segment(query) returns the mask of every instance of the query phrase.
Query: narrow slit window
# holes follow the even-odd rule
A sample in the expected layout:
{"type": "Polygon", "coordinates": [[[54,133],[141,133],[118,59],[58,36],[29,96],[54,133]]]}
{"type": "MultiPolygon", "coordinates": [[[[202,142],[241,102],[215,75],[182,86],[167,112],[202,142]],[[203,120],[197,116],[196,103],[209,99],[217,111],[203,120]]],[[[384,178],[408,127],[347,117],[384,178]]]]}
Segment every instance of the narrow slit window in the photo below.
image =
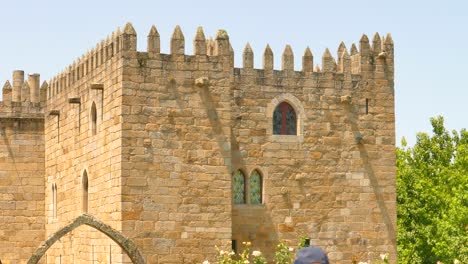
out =
{"type": "Polygon", "coordinates": [[[91,127],[92,135],[96,135],[97,131],[97,112],[96,105],[93,101],[91,108],[91,127]]]}
{"type": "Polygon", "coordinates": [[[254,170],[251,174],[249,179],[250,185],[250,204],[259,205],[257,204],[262,204],[262,178],[260,174],[257,170],[254,170]]]}
{"type": "Polygon", "coordinates": [[[278,135],[297,135],[297,120],[296,113],[294,109],[291,105],[286,102],[281,102],[275,109],[273,115],[273,134],[278,135]]]}
{"type": "Polygon", "coordinates": [[[83,213],[87,213],[88,211],[88,176],[86,171],[84,171],[82,179],[82,211],[83,213]]]}
{"type": "Polygon", "coordinates": [[[239,170],[235,172],[233,179],[233,200],[234,204],[246,204],[245,193],[246,188],[245,183],[245,175],[242,173],[243,172],[239,170]]]}
{"type": "Polygon", "coordinates": [[[53,183],[52,186],[52,216],[54,219],[57,218],[57,188],[55,183],[53,183]]]}
{"type": "Polygon", "coordinates": [[[368,114],[369,114],[369,107],[370,99],[368,98],[366,98],[365,107],[365,113],[368,114]]]}

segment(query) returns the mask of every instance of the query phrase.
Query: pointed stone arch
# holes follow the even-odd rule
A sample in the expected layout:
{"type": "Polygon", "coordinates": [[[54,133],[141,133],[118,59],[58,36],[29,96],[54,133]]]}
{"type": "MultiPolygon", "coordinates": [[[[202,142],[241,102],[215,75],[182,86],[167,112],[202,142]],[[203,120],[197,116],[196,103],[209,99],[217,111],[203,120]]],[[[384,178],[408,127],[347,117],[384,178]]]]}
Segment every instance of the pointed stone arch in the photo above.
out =
{"type": "Polygon", "coordinates": [[[78,227],[82,225],[86,225],[92,227],[108,236],[111,239],[117,243],[125,252],[134,264],[146,264],[145,260],[139,251],[137,247],[130,239],[126,237],[120,232],[114,229],[110,226],[102,222],[96,218],[90,215],[86,214],[82,214],[74,220],[71,223],[60,229],[54,233],[38,247],[34,253],[30,258],[26,264],[37,264],[42,257],[51,246],[57,241],[64,236],[78,227]]]}

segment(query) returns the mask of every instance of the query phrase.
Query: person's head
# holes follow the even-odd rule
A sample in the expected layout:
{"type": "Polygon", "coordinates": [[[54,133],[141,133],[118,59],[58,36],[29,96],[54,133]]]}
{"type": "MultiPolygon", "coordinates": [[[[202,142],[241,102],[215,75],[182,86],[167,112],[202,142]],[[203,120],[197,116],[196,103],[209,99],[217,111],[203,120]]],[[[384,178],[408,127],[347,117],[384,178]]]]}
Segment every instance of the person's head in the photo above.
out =
{"type": "Polygon", "coordinates": [[[294,262],[294,264],[329,264],[328,258],[324,251],[319,247],[307,247],[302,249],[297,252],[297,257],[294,262]]]}

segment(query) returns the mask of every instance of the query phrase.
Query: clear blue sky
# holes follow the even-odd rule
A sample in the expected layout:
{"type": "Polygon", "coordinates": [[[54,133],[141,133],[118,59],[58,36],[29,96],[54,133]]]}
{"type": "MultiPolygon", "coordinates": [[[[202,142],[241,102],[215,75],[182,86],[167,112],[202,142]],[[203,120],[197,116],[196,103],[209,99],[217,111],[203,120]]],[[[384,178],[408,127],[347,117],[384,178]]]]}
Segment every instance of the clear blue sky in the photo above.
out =
{"type": "Polygon", "coordinates": [[[130,20],[138,32],[139,50],[146,50],[146,36],[152,24],[156,25],[161,36],[161,51],[168,53],[170,36],[176,24],[181,26],[186,39],[186,54],[192,54],[192,41],[197,26],[202,25],[206,35],[214,35],[217,29],[222,28],[228,31],[235,52],[236,66],[241,66],[241,55],[246,42],[250,42],[255,54],[255,65],[260,69],[262,52],[268,42],[274,51],[276,68],[280,69],[280,56],[286,44],[291,44],[295,55],[296,69],[300,69],[300,59],[306,46],[310,46],[316,62],[320,63],[323,52],[327,46],[335,54],[340,41],[344,41],[348,48],[365,33],[371,38],[376,31],[382,34],[391,33],[395,42],[395,61],[396,121],[397,143],[404,135],[412,145],[417,131],[430,131],[429,117],[443,114],[448,128],[459,130],[467,127],[468,73],[468,2],[460,0],[432,1],[409,0],[379,1],[375,0],[331,1],[301,0],[277,1],[242,0],[224,1],[169,1],[107,0],[95,1],[85,0],[75,1],[30,0],[26,1],[2,1],[0,21],[1,44],[0,49],[0,81],[11,80],[12,70],[23,69],[28,73],[39,72],[42,80],[48,80],[117,28],[130,20]]]}

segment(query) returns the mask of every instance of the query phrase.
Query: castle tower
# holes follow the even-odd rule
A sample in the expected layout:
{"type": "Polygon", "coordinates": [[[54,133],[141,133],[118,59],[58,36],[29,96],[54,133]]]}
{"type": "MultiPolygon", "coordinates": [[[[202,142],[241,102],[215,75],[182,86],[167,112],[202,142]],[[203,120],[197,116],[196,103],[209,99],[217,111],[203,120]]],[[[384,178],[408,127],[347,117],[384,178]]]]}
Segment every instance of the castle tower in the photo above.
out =
{"type": "MultiPolygon", "coordinates": [[[[353,256],[366,256],[389,252],[393,262],[396,257],[395,131],[394,124],[393,41],[389,35],[383,41],[377,33],[371,44],[364,34],[358,46],[340,44],[335,59],[328,48],[323,52],[321,66],[314,66],[314,57],[309,47],[304,51],[300,70],[294,68],[295,54],[300,54],[287,44],[281,57],[281,70],[273,69],[275,56],[268,44],[262,54],[263,69],[254,69],[255,51],[247,44],[242,56],[242,68],[234,67],[232,50],[227,32],[219,29],[214,38],[206,38],[201,26],[193,36],[194,55],[185,54],[186,36],[179,25],[175,27],[170,42],[170,54],[161,53],[160,36],[154,25],[149,31],[147,52],[137,51],[137,33],[129,22],[123,30],[119,29],[44,85],[37,94],[38,77],[32,74],[24,85],[24,72],[15,72],[12,86],[8,81],[3,88],[2,116],[17,116],[37,114],[42,123],[42,141],[34,143],[43,155],[37,162],[43,166],[42,178],[43,192],[34,199],[45,202],[38,237],[56,236],[60,228],[80,218],[82,214],[91,215],[137,245],[133,252],[126,252],[112,235],[105,235],[93,226],[80,226],[64,235],[47,250],[41,261],[71,263],[127,263],[137,252],[143,256],[145,263],[201,263],[204,259],[215,260],[215,246],[242,251],[242,241],[249,241],[268,258],[272,257],[275,245],[281,240],[294,247],[300,235],[308,236],[311,244],[323,247],[333,262],[350,263],[353,256]]],[[[24,256],[15,255],[9,259],[25,260],[24,256]]],[[[14,178],[11,171],[7,171],[8,178],[14,178]]],[[[13,122],[8,129],[15,130],[13,122]]]]}
{"type": "Polygon", "coordinates": [[[13,86],[8,80],[3,87],[3,96],[0,102],[0,229],[0,262],[5,263],[19,263],[27,260],[45,237],[44,226],[45,222],[44,207],[45,198],[44,151],[44,123],[45,89],[39,89],[40,74],[30,74],[28,80],[24,80],[24,71],[17,70],[13,72],[13,86]]]}

